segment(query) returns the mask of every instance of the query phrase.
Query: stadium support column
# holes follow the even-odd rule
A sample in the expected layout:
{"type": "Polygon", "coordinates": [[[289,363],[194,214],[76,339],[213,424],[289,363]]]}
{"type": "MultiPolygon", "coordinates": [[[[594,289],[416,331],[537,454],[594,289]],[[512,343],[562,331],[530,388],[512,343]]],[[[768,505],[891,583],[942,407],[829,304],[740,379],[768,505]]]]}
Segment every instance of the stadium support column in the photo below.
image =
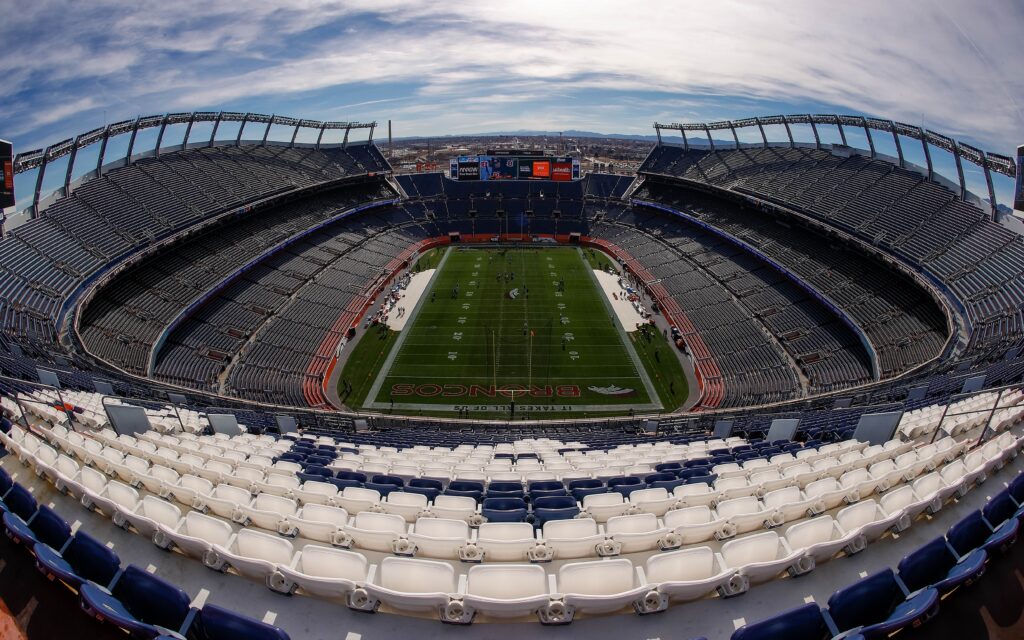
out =
{"type": "Polygon", "coordinates": [[[790,148],[795,147],[795,142],[791,130],[788,119],[783,115],[781,119],[786,130],[790,148]]]}
{"type": "Polygon", "coordinates": [[[219,112],[214,124],[209,141],[207,146],[212,147],[214,144],[216,136],[223,114],[223,112],[219,112]]]}
{"type": "Polygon", "coordinates": [[[927,168],[928,179],[934,181],[934,169],[927,138],[923,129],[919,129],[920,136],[927,168]]]}
{"type": "Polygon", "coordinates": [[[321,124],[318,135],[315,147],[319,151],[321,144],[324,133],[326,129],[327,123],[325,122],[321,124]]]}
{"type": "Polygon", "coordinates": [[[275,119],[276,115],[271,115],[264,132],[261,143],[261,146],[265,146],[272,126],[273,126],[275,119]]]}
{"type": "Polygon", "coordinates": [[[109,124],[105,129],[101,140],[99,152],[97,157],[96,174],[97,179],[102,175],[102,168],[109,136],[109,124]]]}
{"type": "Polygon", "coordinates": [[[294,128],[293,133],[289,146],[294,147],[296,139],[297,139],[297,135],[301,126],[301,121],[299,121],[294,128]]]}
{"type": "Polygon", "coordinates": [[[906,168],[906,163],[895,124],[891,120],[889,123],[890,129],[894,139],[894,143],[896,148],[900,167],[902,168],[906,168]]]}
{"type": "Polygon", "coordinates": [[[67,167],[63,189],[63,196],[66,197],[70,195],[70,183],[72,179],[74,165],[81,136],[81,135],[75,137],[74,143],[72,147],[67,167]]]}
{"type": "Polygon", "coordinates": [[[661,128],[659,124],[655,123],[654,127],[656,132],[657,142],[659,146],[662,144],[661,132],[661,128]]]}
{"type": "Polygon", "coordinates": [[[768,148],[768,143],[766,135],[764,130],[763,125],[759,118],[755,117],[754,119],[759,129],[762,139],[764,148],[768,148]]]}
{"type": "Polygon", "coordinates": [[[43,153],[42,161],[38,170],[31,211],[31,218],[38,218],[40,214],[39,204],[41,189],[45,173],[49,158],[49,147],[43,153]]]}
{"type": "Polygon", "coordinates": [[[343,148],[347,148],[351,127],[351,125],[347,125],[345,129],[345,131],[342,144],[343,148]]]}
{"type": "Polygon", "coordinates": [[[186,150],[188,142],[195,119],[195,113],[193,112],[190,117],[186,129],[182,142],[181,146],[181,150],[186,150]]]}
{"type": "Polygon", "coordinates": [[[877,157],[877,153],[874,144],[869,125],[866,118],[861,117],[861,120],[869,146],[870,152],[870,156],[873,158],[877,157]]]}
{"type": "Polygon", "coordinates": [[[681,134],[683,139],[684,149],[685,151],[689,151],[690,147],[689,146],[688,139],[686,135],[685,128],[684,130],[681,126],[679,130],[681,134]]]}
{"type": "Polygon", "coordinates": [[[729,127],[732,133],[736,147],[736,149],[740,149],[740,143],[734,122],[732,121],[728,121],[729,127]]]}
{"type": "Polygon", "coordinates": [[[821,149],[821,143],[819,135],[813,116],[809,116],[808,118],[815,140],[815,149],[821,149]]]}
{"type": "Polygon", "coordinates": [[[841,141],[844,147],[848,145],[842,121],[837,114],[835,117],[837,126],[841,141]]]}
{"type": "Polygon", "coordinates": [[[989,196],[989,200],[991,212],[991,220],[997,222],[999,219],[997,203],[991,172],[988,163],[987,155],[984,151],[980,151],[981,159],[981,163],[984,173],[989,196]]]}
{"type": "Polygon", "coordinates": [[[954,142],[953,147],[953,151],[960,187],[960,199],[965,201],[967,192],[966,183],[963,168],[959,144],[954,142]]]}
{"type": "Polygon", "coordinates": [[[714,152],[715,150],[715,146],[712,134],[706,122],[703,126],[710,146],[711,151],[714,152]]]}
{"type": "Polygon", "coordinates": [[[138,117],[133,125],[125,158],[125,166],[131,165],[131,160],[135,142],[137,137],[137,134],[141,117],[138,117]]]}
{"type": "Polygon", "coordinates": [[[376,124],[376,122],[371,122],[370,125],[369,130],[368,143],[372,143],[373,141],[373,137],[374,131],[376,124]]]}
{"type": "Polygon", "coordinates": [[[239,148],[244,131],[244,127],[245,127],[251,114],[247,112],[243,117],[235,142],[235,146],[239,148]]]}
{"type": "Polygon", "coordinates": [[[160,145],[164,143],[164,131],[167,131],[167,116],[164,117],[160,124],[160,130],[157,134],[157,145],[153,151],[156,152],[157,156],[160,156],[160,145]]]}

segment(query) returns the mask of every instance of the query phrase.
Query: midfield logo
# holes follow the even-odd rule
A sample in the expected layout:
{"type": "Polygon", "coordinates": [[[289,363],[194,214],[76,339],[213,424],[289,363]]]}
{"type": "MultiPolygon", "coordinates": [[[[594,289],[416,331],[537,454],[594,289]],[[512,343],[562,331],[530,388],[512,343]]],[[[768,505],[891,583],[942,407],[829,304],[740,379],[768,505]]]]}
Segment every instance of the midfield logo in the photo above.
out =
{"type": "Polygon", "coordinates": [[[621,388],[614,384],[604,387],[590,386],[586,387],[591,391],[602,395],[615,396],[627,396],[635,394],[635,390],[630,388],[621,388]]]}

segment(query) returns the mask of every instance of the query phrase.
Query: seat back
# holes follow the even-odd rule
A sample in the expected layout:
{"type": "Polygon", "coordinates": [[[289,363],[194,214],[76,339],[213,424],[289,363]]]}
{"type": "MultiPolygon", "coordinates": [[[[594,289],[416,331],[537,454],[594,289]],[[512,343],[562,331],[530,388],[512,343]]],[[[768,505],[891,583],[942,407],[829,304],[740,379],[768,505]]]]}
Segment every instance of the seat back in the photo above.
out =
{"type": "Polygon", "coordinates": [[[850,532],[878,519],[877,508],[877,504],[872,500],[865,500],[841,509],[836,515],[836,519],[844,531],[850,532]]]}
{"type": "Polygon", "coordinates": [[[535,538],[533,526],[528,523],[490,522],[486,522],[481,524],[478,530],[478,540],[484,540],[505,541],[531,539],[535,538]]]}
{"type": "Polygon", "coordinates": [[[712,516],[711,509],[706,505],[697,505],[668,511],[665,515],[663,521],[666,526],[672,528],[680,526],[689,525],[704,524],[712,521],[712,516]]]}
{"type": "Polygon", "coordinates": [[[419,507],[426,508],[428,500],[425,495],[414,493],[410,493],[403,491],[394,491],[389,493],[385,500],[388,504],[419,507]]]}
{"type": "Polygon", "coordinates": [[[801,493],[798,487],[790,486],[767,492],[764,496],[763,501],[766,506],[774,508],[778,508],[790,503],[794,503],[802,501],[801,493]]]}
{"type": "Polygon", "coordinates": [[[955,524],[948,530],[946,537],[950,544],[957,553],[962,556],[983,545],[992,532],[990,528],[984,521],[980,510],[975,510],[955,524]]]}
{"type": "Polygon", "coordinates": [[[327,505],[315,504],[306,504],[299,512],[298,517],[307,521],[329,523],[341,527],[347,524],[349,516],[345,509],[340,508],[327,505]]]}
{"type": "Polygon", "coordinates": [[[914,493],[912,487],[908,485],[904,485],[892,490],[881,497],[879,504],[885,513],[890,515],[897,512],[901,511],[911,504],[915,499],[914,493]]]}
{"type": "Polygon", "coordinates": [[[932,585],[946,577],[947,573],[957,564],[957,559],[949,549],[944,537],[940,536],[909,554],[901,560],[898,566],[898,575],[911,592],[932,585]]]}
{"type": "Polygon", "coordinates": [[[821,610],[817,604],[810,603],[782,613],[765,620],[745,625],[732,634],[731,640],[773,640],[779,638],[801,638],[823,640],[832,636],[821,610]]]}
{"type": "Polygon", "coordinates": [[[825,515],[793,524],[786,532],[785,537],[791,548],[800,549],[831,540],[833,536],[835,522],[831,516],[825,515]]]}
{"type": "Polygon", "coordinates": [[[294,515],[297,509],[297,505],[295,500],[281,496],[270,494],[262,493],[257,495],[253,503],[253,507],[258,510],[276,513],[283,515],[294,515]]]}
{"type": "Polygon", "coordinates": [[[407,593],[454,593],[457,587],[454,567],[448,563],[410,558],[386,557],[381,561],[379,578],[381,586],[396,591],[407,593]]]}
{"type": "Polygon", "coordinates": [[[746,496],[722,501],[718,503],[716,510],[719,516],[726,517],[751,513],[755,513],[761,510],[761,506],[756,497],[750,496],[746,496]]]}
{"type": "Polygon", "coordinates": [[[71,566],[75,574],[82,578],[104,586],[108,585],[114,577],[120,567],[120,559],[114,551],[83,531],[77,531],[68,547],[62,555],[63,559],[71,566]]]}
{"type": "Polygon", "coordinates": [[[226,545],[233,532],[231,526],[226,522],[220,519],[205,515],[196,511],[188,511],[185,517],[185,534],[192,537],[199,538],[211,544],[226,545]]]}
{"type": "Polygon", "coordinates": [[[714,551],[709,547],[696,547],[651,556],[647,561],[645,571],[648,582],[653,584],[664,582],[684,582],[702,580],[712,577],[715,573],[714,558],[714,551]]]}
{"type": "Polygon", "coordinates": [[[58,551],[71,536],[71,528],[67,521],[60,516],[46,505],[40,505],[31,523],[30,527],[35,535],[37,540],[58,551]]]}
{"type": "Polygon", "coordinates": [[[557,582],[558,592],[589,595],[611,595],[624,592],[633,588],[635,584],[635,572],[631,561],[624,558],[617,559],[565,564],[559,569],[557,582]]]}
{"type": "Polygon", "coordinates": [[[10,511],[22,519],[26,521],[35,513],[38,507],[37,501],[34,497],[26,488],[19,484],[15,483],[4,497],[4,502],[10,511]]]}
{"type": "Polygon", "coordinates": [[[158,523],[169,527],[173,527],[181,520],[181,510],[175,505],[152,495],[148,495],[143,498],[141,504],[144,515],[158,523]]]}
{"type": "Polygon", "coordinates": [[[828,600],[828,612],[841,632],[857,626],[873,624],[886,619],[898,603],[904,600],[904,594],[897,584],[892,568],[886,568],[834,593],[828,600]]]}
{"type": "Polygon", "coordinates": [[[510,600],[548,594],[547,576],[546,571],[538,565],[484,564],[470,568],[467,578],[467,593],[476,596],[504,600],[510,600]]]}
{"type": "Polygon", "coordinates": [[[363,511],[355,515],[354,524],[355,528],[359,529],[375,531],[388,531],[397,534],[402,534],[406,532],[407,527],[405,519],[400,515],[363,511]]]}
{"type": "Polygon", "coordinates": [[[288,541],[280,537],[263,533],[252,529],[242,528],[238,532],[235,542],[239,554],[249,558],[255,558],[278,564],[288,565],[291,561],[294,552],[292,544],[288,541]]]}
{"type": "Polygon", "coordinates": [[[287,640],[290,638],[282,629],[255,619],[244,616],[213,604],[206,604],[199,612],[189,630],[188,636],[194,640],[287,640]]]}
{"type": "Polygon", "coordinates": [[[778,534],[772,530],[728,541],[722,547],[722,554],[728,567],[737,568],[750,564],[766,562],[778,559],[780,542],[778,534]]]}
{"type": "Polygon", "coordinates": [[[591,518],[580,518],[578,519],[552,520],[544,523],[543,528],[543,537],[546,539],[567,539],[582,538],[598,534],[598,527],[596,521],[591,518]]]}
{"type": "Polygon", "coordinates": [[[606,526],[606,530],[608,534],[631,533],[643,533],[656,530],[658,527],[657,517],[653,514],[647,513],[642,514],[615,516],[608,519],[606,526]]]}
{"type": "Polygon", "coordinates": [[[113,596],[119,600],[134,617],[148,624],[175,630],[180,628],[188,614],[191,598],[182,590],[169,582],[134,565],[128,565],[113,589],[113,596]]]}
{"type": "MultiPolygon", "coordinates": [[[[238,504],[248,504],[252,498],[251,493],[246,489],[227,484],[218,484],[213,491],[212,497],[223,500],[232,501],[238,504]]],[[[260,494],[260,498],[265,494],[260,494]]]]}
{"type": "Polygon", "coordinates": [[[615,492],[607,492],[588,495],[584,496],[583,501],[583,507],[586,509],[591,507],[617,505],[624,503],[624,499],[621,493],[615,492]]]}
{"type": "Polygon", "coordinates": [[[306,545],[301,551],[299,567],[303,574],[319,577],[334,579],[345,579],[355,581],[364,581],[367,575],[368,565],[366,557],[360,553],[316,545],[306,545]]]}
{"type": "Polygon", "coordinates": [[[414,533],[421,535],[437,538],[455,538],[466,539],[469,537],[470,529],[467,521],[441,518],[419,518],[416,522],[414,528],[414,533]]]}

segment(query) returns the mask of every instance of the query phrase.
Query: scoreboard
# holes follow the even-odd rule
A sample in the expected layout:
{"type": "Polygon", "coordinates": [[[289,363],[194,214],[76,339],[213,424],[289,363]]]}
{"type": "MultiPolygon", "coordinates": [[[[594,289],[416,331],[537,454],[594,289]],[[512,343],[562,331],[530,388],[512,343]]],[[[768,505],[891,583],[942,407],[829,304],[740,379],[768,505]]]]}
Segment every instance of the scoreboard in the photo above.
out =
{"type": "Polygon", "coordinates": [[[15,205],[14,190],[13,145],[9,142],[0,139],[0,212],[4,209],[15,205]]]}
{"type": "Polygon", "coordinates": [[[450,177],[456,181],[493,180],[543,180],[568,181],[580,179],[580,164],[578,158],[568,157],[556,157],[537,155],[494,155],[459,156],[450,160],[450,177]]]}

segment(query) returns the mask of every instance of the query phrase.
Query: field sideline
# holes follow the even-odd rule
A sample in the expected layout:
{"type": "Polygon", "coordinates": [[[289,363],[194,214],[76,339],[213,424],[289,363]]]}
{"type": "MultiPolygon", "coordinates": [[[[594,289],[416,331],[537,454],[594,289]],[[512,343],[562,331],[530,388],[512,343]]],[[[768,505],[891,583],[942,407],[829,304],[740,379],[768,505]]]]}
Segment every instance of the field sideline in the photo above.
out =
{"type": "Polygon", "coordinates": [[[451,248],[445,253],[426,292],[383,363],[377,358],[376,376],[361,407],[376,410],[509,414],[514,396],[517,414],[571,414],[661,410],[662,402],[633,343],[610,314],[608,304],[580,250],[566,247],[451,248]]]}

